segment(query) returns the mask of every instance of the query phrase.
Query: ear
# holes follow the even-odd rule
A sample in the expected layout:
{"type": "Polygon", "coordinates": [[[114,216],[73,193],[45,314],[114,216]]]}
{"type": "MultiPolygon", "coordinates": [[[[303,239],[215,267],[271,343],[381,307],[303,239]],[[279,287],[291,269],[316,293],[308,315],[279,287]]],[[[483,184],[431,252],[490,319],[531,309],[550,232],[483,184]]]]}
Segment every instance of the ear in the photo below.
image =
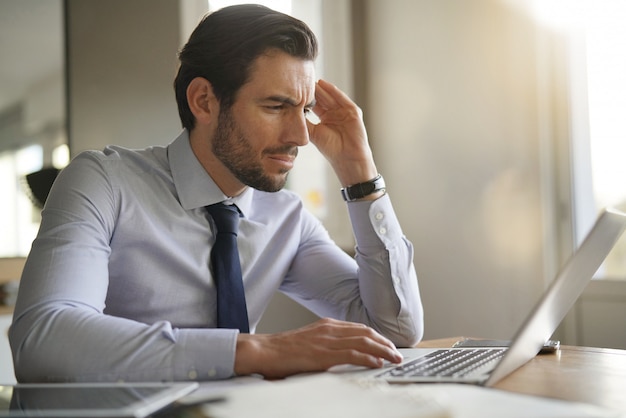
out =
{"type": "Polygon", "coordinates": [[[190,83],[187,88],[186,95],[189,107],[198,124],[211,124],[214,118],[217,118],[219,109],[219,103],[213,92],[212,86],[210,82],[204,78],[200,77],[195,77],[190,83]]]}

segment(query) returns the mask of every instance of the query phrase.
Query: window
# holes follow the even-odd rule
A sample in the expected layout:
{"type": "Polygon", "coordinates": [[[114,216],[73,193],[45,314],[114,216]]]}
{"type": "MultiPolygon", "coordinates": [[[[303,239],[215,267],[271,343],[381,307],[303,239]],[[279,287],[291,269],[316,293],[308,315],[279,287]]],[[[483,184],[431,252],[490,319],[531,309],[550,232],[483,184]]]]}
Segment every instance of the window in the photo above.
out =
{"type": "Polygon", "coordinates": [[[43,160],[43,148],[38,145],[32,145],[21,149],[0,153],[0,193],[3,197],[4,202],[0,207],[0,228],[3,232],[3,238],[0,242],[0,257],[9,257],[24,256],[30,251],[30,247],[39,227],[39,211],[32,203],[28,196],[28,187],[23,176],[42,168],[43,160]]]}
{"type": "MultiPolygon", "coordinates": [[[[614,0],[599,4],[590,5],[586,40],[589,107],[589,116],[592,180],[594,200],[597,208],[612,205],[626,212],[626,118],[626,53],[626,27],[624,23],[626,16],[626,2],[614,0]]],[[[618,278],[626,279],[626,240],[622,239],[606,261],[603,273],[605,277],[613,279],[618,278]]]]}
{"type": "Polygon", "coordinates": [[[0,191],[2,205],[0,205],[0,258],[27,256],[39,226],[40,213],[39,208],[32,204],[25,176],[46,167],[64,168],[69,159],[66,128],[65,82],[63,25],[63,0],[53,0],[42,2],[25,2],[18,0],[0,1],[0,15],[3,23],[0,27],[0,56],[2,60],[2,76],[0,80],[0,191]]]}
{"type": "MultiPolygon", "coordinates": [[[[579,0],[575,2],[564,0],[537,0],[534,4],[534,9],[540,21],[570,36],[573,67],[570,69],[572,96],[579,103],[572,103],[573,107],[585,110],[574,114],[573,118],[586,117],[586,123],[574,122],[574,126],[584,127],[583,132],[574,132],[572,147],[579,150],[572,162],[573,188],[575,195],[572,202],[576,228],[574,235],[580,240],[594,221],[594,215],[603,207],[611,206],[626,211],[626,115],[626,27],[626,3],[622,0],[579,0]]],[[[599,273],[599,277],[626,280],[626,238],[622,237],[599,273]]]]}

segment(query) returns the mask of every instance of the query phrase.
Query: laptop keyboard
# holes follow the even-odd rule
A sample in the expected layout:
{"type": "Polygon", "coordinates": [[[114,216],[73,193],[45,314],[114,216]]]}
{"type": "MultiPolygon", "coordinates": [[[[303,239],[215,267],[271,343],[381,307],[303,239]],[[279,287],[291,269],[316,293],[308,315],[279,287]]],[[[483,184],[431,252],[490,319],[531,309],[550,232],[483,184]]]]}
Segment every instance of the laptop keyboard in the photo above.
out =
{"type": "Polygon", "coordinates": [[[423,376],[428,377],[462,377],[472,372],[489,363],[500,359],[506,351],[506,348],[497,349],[493,348],[479,348],[477,349],[463,349],[457,350],[443,349],[437,350],[429,354],[393,368],[385,372],[378,376],[384,378],[413,377],[423,376]]]}

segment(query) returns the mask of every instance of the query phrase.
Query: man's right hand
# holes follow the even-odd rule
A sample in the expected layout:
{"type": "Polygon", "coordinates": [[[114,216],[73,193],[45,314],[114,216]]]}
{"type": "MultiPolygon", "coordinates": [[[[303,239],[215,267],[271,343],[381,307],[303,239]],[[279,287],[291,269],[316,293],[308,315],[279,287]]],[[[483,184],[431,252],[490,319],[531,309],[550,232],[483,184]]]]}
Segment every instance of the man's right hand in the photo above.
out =
{"type": "Polygon", "coordinates": [[[268,378],[282,378],[298,373],[320,371],[324,371],[335,365],[348,364],[373,368],[382,367],[385,360],[394,363],[402,362],[402,356],[391,342],[371,328],[362,324],[328,319],[322,319],[307,326],[294,330],[273,334],[239,334],[237,344],[234,371],[238,375],[260,374],[268,378]]]}

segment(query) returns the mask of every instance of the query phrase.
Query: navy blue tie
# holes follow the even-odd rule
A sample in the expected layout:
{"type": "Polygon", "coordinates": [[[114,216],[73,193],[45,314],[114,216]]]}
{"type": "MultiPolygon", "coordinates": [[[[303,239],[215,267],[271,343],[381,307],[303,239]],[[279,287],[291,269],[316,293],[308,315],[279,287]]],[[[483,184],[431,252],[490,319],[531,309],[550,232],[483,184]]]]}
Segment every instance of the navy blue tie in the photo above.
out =
{"type": "Polygon", "coordinates": [[[237,236],[239,220],[239,212],[236,206],[219,203],[206,207],[214,221],[217,229],[216,240],[211,253],[211,262],[217,293],[217,326],[221,328],[238,329],[244,333],[249,333],[249,325],[239,255],[237,245],[237,236]]]}

